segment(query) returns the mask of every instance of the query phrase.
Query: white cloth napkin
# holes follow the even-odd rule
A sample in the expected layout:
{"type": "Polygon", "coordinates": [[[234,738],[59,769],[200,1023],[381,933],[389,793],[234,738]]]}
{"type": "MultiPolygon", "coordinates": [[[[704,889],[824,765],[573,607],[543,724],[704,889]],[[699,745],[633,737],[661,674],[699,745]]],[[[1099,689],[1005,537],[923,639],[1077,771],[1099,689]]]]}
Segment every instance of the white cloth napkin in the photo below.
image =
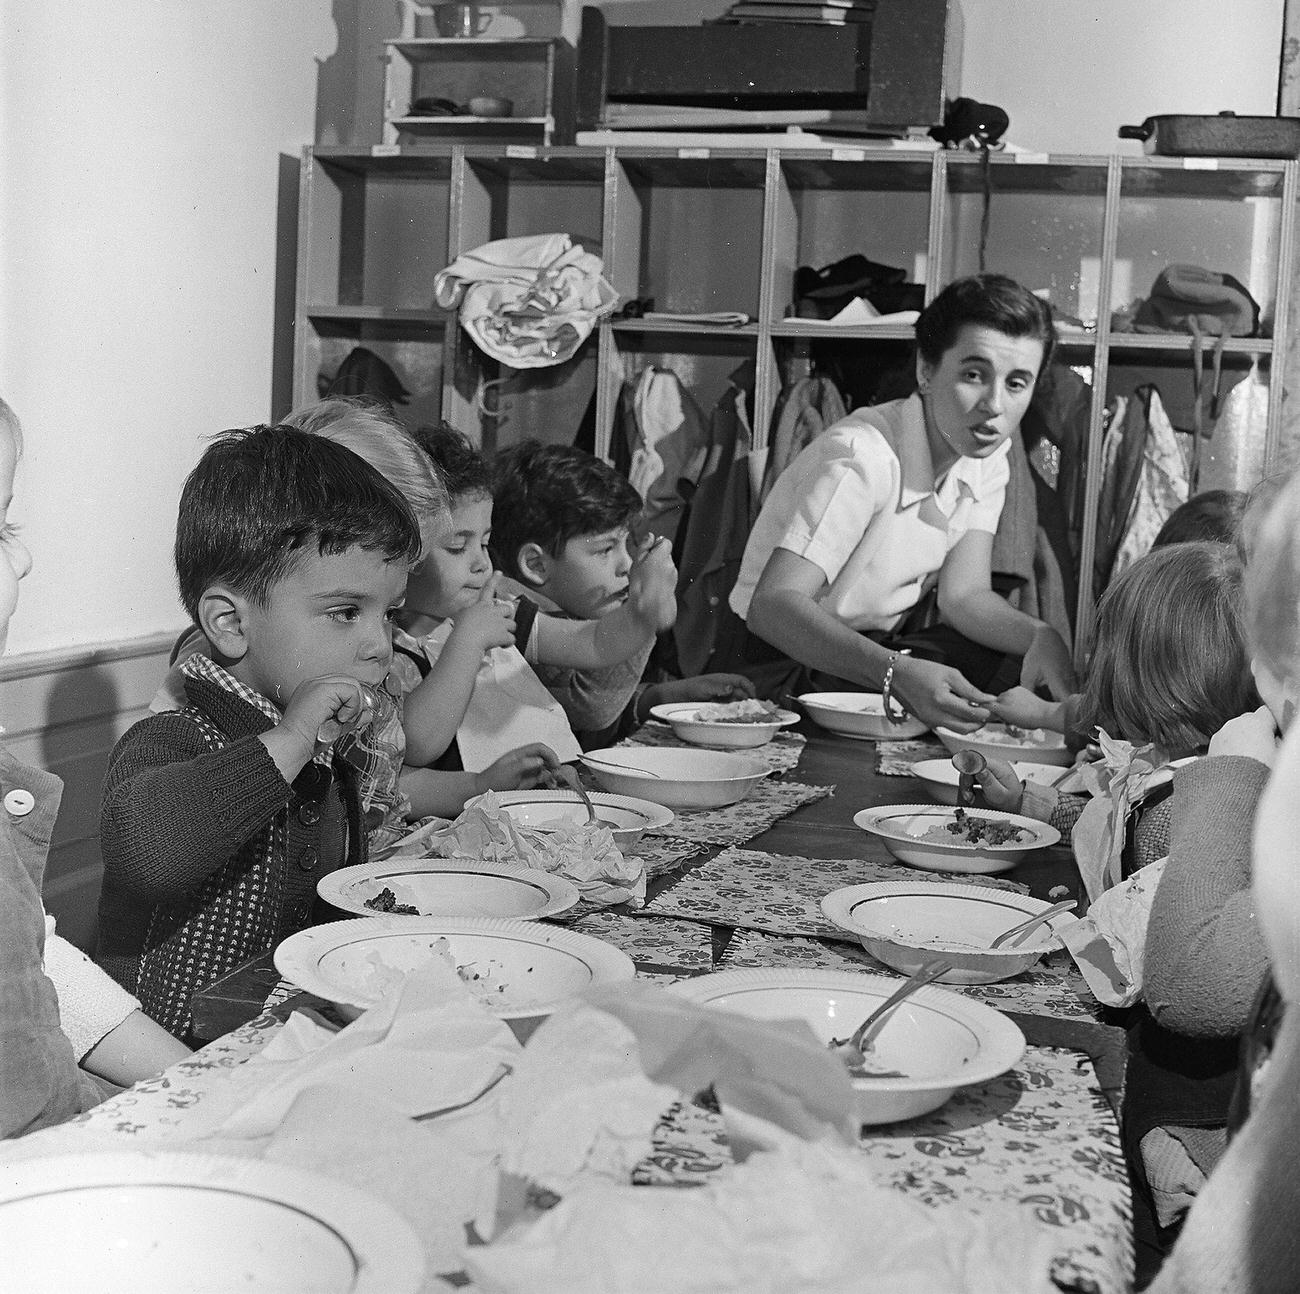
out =
{"type": "MultiPolygon", "coordinates": [[[[463,767],[469,772],[480,772],[508,752],[529,743],[542,742],[550,747],[562,763],[576,760],[583,753],[561,706],[540,681],[517,647],[493,648],[484,654],[468,706],[456,733],[463,767]]],[[[454,626],[449,620],[421,641],[431,662],[437,660],[454,626]]]]}

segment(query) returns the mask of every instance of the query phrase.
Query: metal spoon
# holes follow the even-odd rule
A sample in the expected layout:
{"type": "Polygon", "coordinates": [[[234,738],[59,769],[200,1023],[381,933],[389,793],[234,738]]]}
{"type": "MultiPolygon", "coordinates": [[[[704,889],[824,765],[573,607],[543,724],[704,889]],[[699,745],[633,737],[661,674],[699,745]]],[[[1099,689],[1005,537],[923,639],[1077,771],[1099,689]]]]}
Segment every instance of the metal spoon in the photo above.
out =
{"type": "Polygon", "coordinates": [[[962,807],[971,807],[974,803],[976,788],[976,777],[987,769],[987,760],[981,753],[969,748],[964,748],[953,754],[951,762],[959,774],[957,804],[962,807]]]}
{"type": "Polygon", "coordinates": [[[990,949],[998,949],[1006,946],[1013,937],[1026,934],[1050,920],[1054,915],[1074,908],[1077,901],[1072,898],[1057,903],[1001,933],[989,945],[990,949]]]}
{"type": "Polygon", "coordinates": [[[846,1042],[832,1044],[840,1054],[845,1063],[852,1069],[864,1065],[866,1053],[870,1048],[872,1038],[883,1025],[885,1017],[896,1007],[920,988],[938,978],[951,969],[953,963],[942,959],[935,959],[925,963],[889,997],[867,1016],[846,1042]]]}

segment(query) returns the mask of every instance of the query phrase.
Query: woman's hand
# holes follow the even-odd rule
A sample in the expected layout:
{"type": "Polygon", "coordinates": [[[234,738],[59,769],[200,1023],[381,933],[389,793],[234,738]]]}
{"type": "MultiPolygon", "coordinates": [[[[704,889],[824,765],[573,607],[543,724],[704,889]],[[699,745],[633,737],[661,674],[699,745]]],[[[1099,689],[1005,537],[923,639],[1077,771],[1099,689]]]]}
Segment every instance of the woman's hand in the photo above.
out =
{"type": "Polygon", "coordinates": [[[1039,624],[1035,631],[1030,645],[1023,658],[1020,682],[1024,688],[1033,691],[1044,685],[1055,700],[1064,700],[1076,689],[1076,680],[1069,651],[1060,635],[1047,624],[1039,624]]]}
{"type": "Polygon", "coordinates": [[[1235,717],[1223,725],[1208,743],[1208,755],[1238,755],[1252,758],[1272,768],[1280,743],[1273,717],[1267,706],[1261,706],[1255,711],[1235,717]]]}
{"type": "Polygon", "coordinates": [[[488,790],[506,791],[556,785],[561,764],[553,749],[543,743],[531,743],[510,751],[476,775],[476,795],[488,790]]]}
{"type": "Polygon", "coordinates": [[[1023,802],[1024,785],[1009,762],[995,756],[986,756],[986,768],[976,776],[987,804],[992,808],[1006,812],[1019,813],[1023,802]]]}
{"type": "Polygon", "coordinates": [[[942,726],[961,733],[973,731],[987,721],[995,698],[972,686],[958,670],[937,663],[901,655],[895,660],[891,694],[910,714],[931,727],[942,726]]]}

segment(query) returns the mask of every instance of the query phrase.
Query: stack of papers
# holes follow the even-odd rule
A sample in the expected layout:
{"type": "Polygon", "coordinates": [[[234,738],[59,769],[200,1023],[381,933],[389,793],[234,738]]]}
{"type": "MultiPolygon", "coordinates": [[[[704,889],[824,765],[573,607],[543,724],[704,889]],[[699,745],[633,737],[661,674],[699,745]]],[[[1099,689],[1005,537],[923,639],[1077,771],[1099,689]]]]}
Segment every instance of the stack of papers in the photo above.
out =
{"type": "Polygon", "coordinates": [[[834,25],[870,22],[875,8],[874,0],[741,0],[729,8],[721,21],[754,22],[804,23],[834,25]]]}

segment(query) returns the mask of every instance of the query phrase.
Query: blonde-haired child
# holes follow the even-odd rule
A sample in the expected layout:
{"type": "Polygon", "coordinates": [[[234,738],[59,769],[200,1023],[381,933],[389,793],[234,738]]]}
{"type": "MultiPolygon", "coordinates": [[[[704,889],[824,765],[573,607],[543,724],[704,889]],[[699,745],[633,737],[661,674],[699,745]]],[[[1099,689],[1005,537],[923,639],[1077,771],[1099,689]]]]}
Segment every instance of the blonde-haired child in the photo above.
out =
{"type": "MultiPolygon", "coordinates": [[[[156,1073],[189,1055],[189,1049],[144,1015],[139,1002],[57,934],[42,905],[41,888],[49,842],[62,791],[62,782],[50,772],[25,766],[0,745],[0,959],[0,1139],[24,1134],[65,1120],[96,1104],[106,1094],[89,1078],[91,1074],[123,1086],[156,1073]]],[[[23,439],[18,419],[6,402],[0,399],[0,652],[17,604],[20,583],[31,568],[31,557],[8,517],[23,439]]]]}

